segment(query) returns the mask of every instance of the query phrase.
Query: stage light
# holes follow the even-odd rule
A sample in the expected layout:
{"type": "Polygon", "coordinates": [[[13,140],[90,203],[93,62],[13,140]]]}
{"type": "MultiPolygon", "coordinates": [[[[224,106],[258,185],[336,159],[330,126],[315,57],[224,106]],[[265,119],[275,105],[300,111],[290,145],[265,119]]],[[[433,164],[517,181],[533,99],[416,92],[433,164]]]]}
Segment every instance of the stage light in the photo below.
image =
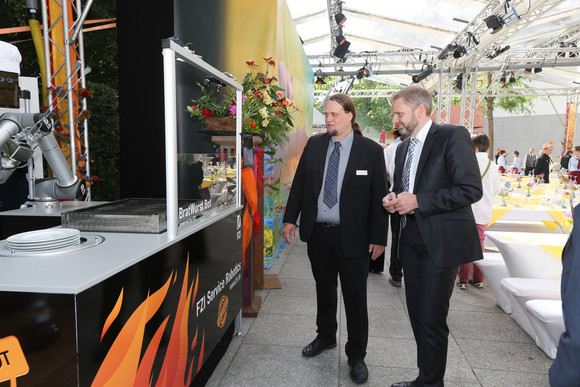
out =
{"type": "Polygon", "coordinates": [[[487,27],[493,29],[492,34],[496,33],[498,31],[502,28],[503,24],[503,21],[496,15],[487,16],[484,20],[486,24],[487,27]]]}
{"type": "Polygon", "coordinates": [[[326,82],[324,80],[325,76],[322,71],[321,69],[318,69],[315,74],[316,78],[315,84],[322,85],[326,84],[326,82]]]}
{"type": "Polygon", "coordinates": [[[504,85],[506,81],[506,76],[507,75],[503,74],[500,79],[499,82],[500,84],[504,85]]]}
{"type": "Polygon", "coordinates": [[[339,45],[343,44],[346,40],[346,38],[341,34],[340,34],[336,36],[336,41],[338,45],[339,45]]]}
{"type": "MultiPolygon", "coordinates": [[[[562,51],[557,53],[557,57],[562,58],[564,58],[566,54],[564,51],[562,51]]],[[[559,46],[561,47],[559,48],[563,48],[565,47],[565,43],[564,42],[560,42],[559,46]]]]}
{"type": "Polygon", "coordinates": [[[526,68],[525,70],[524,68],[524,73],[526,74],[530,74],[532,71],[532,69],[530,68],[526,68]]]}
{"type": "Polygon", "coordinates": [[[337,24],[340,25],[344,24],[345,20],[346,22],[346,18],[345,15],[341,12],[339,12],[335,14],[335,19],[337,24]]]}
{"type": "Polygon", "coordinates": [[[439,60],[443,60],[446,59],[449,53],[457,49],[458,46],[456,44],[452,45],[453,44],[448,44],[445,48],[441,50],[437,57],[439,60]]]}
{"type": "Polygon", "coordinates": [[[515,75],[512,73],[509,79],[509,83],[515,83],[516,81],[515,75]]]}
{"type": "Polygon", "coordinates": [[[367,69],[366,65],[359,69],[356,75],[356,78],[359,79],[366,78],[370,76],[369,70],[367,69]]]}
{"type": "Polygon", "coordinates": [[[336,58],[337,57],[341,59],[344,59],[348,51],[350,44],[351,43],[346,40],[345,39],[343,43],[338,45],[335,50],[333,54],[336,58]]]}
{"type": "Polygon", "coordinates": [[[542,72],[542,68],[535,68],[534,71],[534,73],[538,73],[542,72]]]}
{"type": "Polygon", "coordinates": [[[412,80],[414,83],[418,83],[426,78],[433,73],[433,67],[429,65],[424,65],[423,68],[422,72],[418,74],[412,76],[412,80]]]}
{"type": "Polygon", "coordinates": [[[463,56],[463,55],[467,53],[467,51],[464,46],[460,45],[459,46],[458,45],[453,53],[453,57],[455,58],[459,58],[463,56]]]}

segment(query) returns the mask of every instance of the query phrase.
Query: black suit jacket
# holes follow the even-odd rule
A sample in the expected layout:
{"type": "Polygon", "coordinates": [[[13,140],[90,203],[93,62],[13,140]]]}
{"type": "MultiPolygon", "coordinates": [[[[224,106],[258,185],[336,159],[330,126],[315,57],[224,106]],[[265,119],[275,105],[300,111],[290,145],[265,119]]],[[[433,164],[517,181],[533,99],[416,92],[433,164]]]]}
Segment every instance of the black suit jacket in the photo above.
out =
{"type": "MultiPolygon", "coordinates": [[[[386,245],[387,225],[387,214],[382,205],[382,198],[387,194],[386,170],[382,147],[372,140],[355,133],[352,146],[341,189],[339,205],[341,224],[340,231],[344,251],[349,258],[368,259],[368,244],[386,245]]],[[[300,239],[306,242],[310,240],[318,211],[318,199],[322,186],[327,151],[330,137],[327,133],[310,137],[305,147],[294,177],[284,216],[283,222],[295,224],[301,212],[300,239]]]]}
{"type": "MultiPolygon", "coordinates": [[[[419,161],[414,183],[414,193],[417,197],[418,207],[414,212],[419,231],[430,256],[436,265],[443,267],[455,266],[483,258],[481,247],[471,205],[482,197],[482,183],[474,148],[468,131],[463,127],[452,125],[441,125],[433,123],[425,140],[419,161]]],[[[397,149],[395,162],[394,183],[394,193],[401,193],[403,167],[410,141],[408,137],[397,149]]]]}
{"type": "Polygon", "coordinates": [[[536,163],[535,172],[534,172],[536,176],[541,174],[545,174],[543,178],[545,183],[549,183],[549,177],[551,160],[549,156],[548,155],[544,153],[538,158],[536,163]]]}

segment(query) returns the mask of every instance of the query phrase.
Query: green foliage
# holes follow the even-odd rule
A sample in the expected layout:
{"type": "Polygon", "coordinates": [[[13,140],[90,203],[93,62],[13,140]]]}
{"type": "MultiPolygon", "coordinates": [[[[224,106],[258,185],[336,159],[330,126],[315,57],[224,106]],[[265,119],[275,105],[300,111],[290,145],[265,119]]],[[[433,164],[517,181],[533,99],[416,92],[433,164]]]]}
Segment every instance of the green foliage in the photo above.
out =
{"type": "Polygon", "coordinates": [[[111,201],[118,200],[120,196],[119,186],[120,178],[120,173],[119,169],[120,161],[119,116],[118,91],[109,85],[102,83],[89,82],[88,86],[93,92],[93,98],[88,101],[91,113],[91,118],[88,125],[90,142],[89,148],[91,175],[99,177],[91,187],[92,200],[99,201],[111,201]]]}
{"type": "MultiPolygon", "coordinates": [[[[266,63],[265,72],[256,71],[260,68],[253,61],[245,63],[250,67],[251,71],[246,74],[242,83],[243,89],[242,122],[242,131],[262,136],[262,147],[267,148],[271,146],[282,146],[288,138],[288,133],[293,126],[291,113],[298,110],[294,103],[284,95],[284,89],[274,83],[277,79],[269,72],[275,73],[275,62],[270,58],[263,58],[266,63]]],[[[196,118],[202,123],[213,117],[233,119],[238,114],[235,94],[230,92],[222,96],[210,87],[197,83],[202,92],[202,96],[196,100],[192,99],[193,105],[186,107],[192,118],[196,118]]]]}
{"type": "MultiPolygon", "coordinates": [[[[362,129],[380,133],[383,129],[387,132],[392,129],[391,105],[389,99],[385,97],[370,97],[366,98],[355,98],[353,99],[357,113],[356,121],[360,124],[362,129]]],[[[366,79],[355,81],[351,90],[364,90],[387,89],[398,89],[398,87],[366,79]]],[[[326,85],[314,85],[315,90],[321,90],[328,91],[333,83],[336,81],[336,77],[325,77],[326,85]]],[[[322,101],[320,101],[315,104],[316,109],[324,113],[324,109],[320,106],[322,101]]]]}

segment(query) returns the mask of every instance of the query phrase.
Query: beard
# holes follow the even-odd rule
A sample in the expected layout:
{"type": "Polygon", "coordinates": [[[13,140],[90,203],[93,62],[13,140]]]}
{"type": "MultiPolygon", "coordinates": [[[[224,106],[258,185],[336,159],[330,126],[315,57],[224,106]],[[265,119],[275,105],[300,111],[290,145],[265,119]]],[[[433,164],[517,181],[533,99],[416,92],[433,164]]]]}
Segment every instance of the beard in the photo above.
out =
{"type": "Polygon", "coordinates": [[[417,129],[418,125],[418,121],[416,116],[414,112],[413,112],[410,120],[406,123],[399,123],[398,126],[399,130],[402,135],[409,136],[417,129]]]}
{"type": "Polygon", "coordinates": [[[334,137],[338,135],[338,130],[336,129],[328,129],[327,132],[331,137],[334,137]]]}

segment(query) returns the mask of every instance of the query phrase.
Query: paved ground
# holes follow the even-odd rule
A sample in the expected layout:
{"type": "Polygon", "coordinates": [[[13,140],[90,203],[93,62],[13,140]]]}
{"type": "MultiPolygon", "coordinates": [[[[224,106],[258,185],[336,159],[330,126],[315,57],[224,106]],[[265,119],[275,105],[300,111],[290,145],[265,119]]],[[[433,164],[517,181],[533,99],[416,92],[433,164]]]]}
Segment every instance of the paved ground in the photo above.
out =
{"type": "MultiPolygon", "coordinates": [[[[243,318],[241,335],[234,337],[230,347],[209,381],[208,386],[354,386],[349,377],[349,369],[344,351],[346,339],[346,322],[342,304],[339,325],[339,346],[314,358],[303,358],[300,350],[315,337],[315,324],[316,304],[315,287],[304,243],[298,241],[286,247],[272,269],[267,269],[266,273],[279,275],[282,288],[256,292],[262,299],[262,306],[257,318],[243,318]]],[[[448,322],[451,332],[445,386],[495,386],[518,387],[549,386],[547,373],[552,361],[535,344],[533,340],[506,314],[496,306],[492,292],[487,285],[484,289],[476,289],[470,285],[466,291],[456,289],[452,297],[448,322]]],[[[368,386],[388,386],[395,382],[414,379],[417,375],[416,360],[416,349],[405,305],[404,288],[394,288],[387,282],[388,274],[370,274],[368,281],[369,317],[370,321],[368,350],[366,360],[369,370],[368,386]]]]}

